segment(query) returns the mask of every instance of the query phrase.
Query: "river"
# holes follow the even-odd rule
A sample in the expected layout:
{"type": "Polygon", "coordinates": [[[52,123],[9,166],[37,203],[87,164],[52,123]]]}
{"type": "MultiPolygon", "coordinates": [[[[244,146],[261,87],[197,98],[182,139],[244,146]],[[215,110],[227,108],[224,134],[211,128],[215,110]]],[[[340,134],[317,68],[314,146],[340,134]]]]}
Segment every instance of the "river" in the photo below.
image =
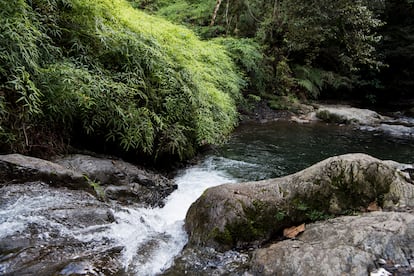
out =
{"type": "MultiPolygon", "coordinates": [[[[287,122],[275,122],[266,124],[244,124],[239,127],[228,141],[221,146],[213,148],[199,156],[195,164],[180,171],[175,178],[179,188],[167,198],[164,208],[140,208],[129,206],[111,205],[114,222],[86,228],[76,225],[68,225],[63,221],[49,215],[50,211],[73,206],[70,208],[93,205],[95,201],[89,197],[77,195],[70,191],[53,191],[44,192],[44,186],[32,187],[26,195],[14,194],[11,187],[0,199],[0,239],[6,239],[16,233],[23,235],[32,224],[41,225],[42,233],[37,233],[36,239],[62,241],[55,236],[64,236],[74,244],[82,243],[81,250],[89,250],[89,255],[105,256],[106,252],[113,258],[118,258],[123,267],[123,272],[118,274],[146,276],[160,274],[173,263],[174,257],[178,255],[187,242],[187,236],[183,228],[185,215],[189,207],[202,193],[206,188],[224,183],[271,178],[296,172],[328,157],[345,153],[362,152],[381,159],[390,159],[405,163],[414,163],[414,144],[412,140],[392,138],[373,131],[360,131],[350,127],[321,124],[300,125],[287,122]],[[119,248],[118,255],[113,253],[113,248],[119,248]]],[[[55,269],[55,274],[66,275],[102,275],[98,262],[92,262],[93,257],[86,257],[55,269]]],[[[0,259],[0,274],[7,272],[12,265],[0,243],[0,248],[3,252],[0,259]]],[[[69,254],[63,250],[60,254],[69,254]]]]}
{"type": "MultiPolygon", "coordinates": [[[[363,152],[381,159],[388,159],[408,163],[414,163],[414,143],[410,140],[387,137],[376,132],[360,131],[348,126],[340,126],[321,124],[299,125],[287,122],[259,124],[254,123],[241,125],[227,143],[204,153],[197,164],[181,171],[175,179],[178,185],[178,189],[167,200],[166,206],[161,209],[130,211],[135,217],[134,221],[138,221],[140,217],[145,217],[147,238],[154,239],[149,242],[158,244],[151,248],[152,252],[145,252],[145,257],[135,254],[140,245],[136,237],[141,235],[136,229],[143,229],[142,226],[126,223],[115,226],[122,235],[127,254],[126,263],[134,265],[128,271],[141,275],[155,275],[170,265],[174,256],[178,254],[187,241],[186,235],[182,228],[186,212],[189,207],[202,193],[206,188],[225,183],[256,180],[281,176],[293,173],[331,156],[348,153],[363,152]]],[[[121,218],[120,213],[116,213],[121,218]]]]}

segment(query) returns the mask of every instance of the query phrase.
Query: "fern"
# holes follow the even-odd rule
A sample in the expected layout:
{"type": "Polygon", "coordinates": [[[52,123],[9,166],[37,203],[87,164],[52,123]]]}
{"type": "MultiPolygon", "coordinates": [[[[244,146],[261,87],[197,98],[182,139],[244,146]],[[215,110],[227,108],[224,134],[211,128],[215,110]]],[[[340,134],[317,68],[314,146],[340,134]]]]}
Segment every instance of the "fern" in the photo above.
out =
{"type": "Polygon", "coordinates": [[[296,82],[298,86],[304,89],[311,98],[317,98],[323,90],[331,89],[336,90],[345,87],[349,88],[351,85],[351,81],[345,77],[334,73],[333,72],[307,66],[296,65],[293,70],[295,77],[296,82]]]}

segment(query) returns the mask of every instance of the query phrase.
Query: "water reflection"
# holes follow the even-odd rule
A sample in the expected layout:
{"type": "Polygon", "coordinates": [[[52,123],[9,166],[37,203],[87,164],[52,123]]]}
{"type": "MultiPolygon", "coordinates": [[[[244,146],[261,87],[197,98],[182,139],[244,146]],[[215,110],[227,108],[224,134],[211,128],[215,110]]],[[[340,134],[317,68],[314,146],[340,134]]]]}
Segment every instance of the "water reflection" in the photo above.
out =
{"type": "Polygon", "coordinates": [[[299,125],[294,123],[284,122],[275,122],[266,124],[244,124],[240,126],[228,142],[207,154],[215,156],[216,164],[218,169],[223,169],[239,180],[256,180],[280,176],[296,172],[324,159],[336,155],[359,152],[366,153],[381,159],[390,159],[404,163],[414,163],[414,144],[411,140],[398,139],[385,136],[373,131],[363,131],[354,129],[349,126],[341,126],[322,124],[299,125]],[[229,166],[228,162],[221,162],[225,159],[233,160],[233,165],[229,166]],[[240,162],[235,165],[236,161],[240,162]]]}

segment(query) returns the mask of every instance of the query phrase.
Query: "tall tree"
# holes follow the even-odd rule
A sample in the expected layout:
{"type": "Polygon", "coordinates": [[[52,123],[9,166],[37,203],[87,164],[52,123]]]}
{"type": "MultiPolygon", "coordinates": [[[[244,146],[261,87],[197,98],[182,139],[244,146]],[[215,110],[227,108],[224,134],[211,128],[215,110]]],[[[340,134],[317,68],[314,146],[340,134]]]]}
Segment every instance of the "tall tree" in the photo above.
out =
{"type": "Polygon", "coordinates": [[[213,26],[215,22],[217,15],[218,12],[222,2],[222,0],[217,0],[213,13],[212,18],[210,24],[210,26],[213,26]]]}
{"type": "Polygon", "coordinates": [[[381,38],[375,30],[383,24],[369,8],[360,1],[346,0],[331,1],[319,0],[302,1],[298,0],[282,0],[276,14],[274,10],[262,24],[258,34],[263,44],[267,46],[268,55],[274,56],[275,63],[286,59],[293,70],[292,64],[305,66],[307,74],[300,74],[308,80],[306,88],[311,87],[310,82],[320,87],[333,85],[337,86],[337,79],[344,80],[343,84],[354,85],[359,81],[361,70],[368,68],[368,70],[378,70],[383,64],[377,55],[376,48],[381,38]],[[317,68],[319,73],[309,74],[311,68],[317,68]],[[320,76],[310,78],[305,75],[320,76]]]}

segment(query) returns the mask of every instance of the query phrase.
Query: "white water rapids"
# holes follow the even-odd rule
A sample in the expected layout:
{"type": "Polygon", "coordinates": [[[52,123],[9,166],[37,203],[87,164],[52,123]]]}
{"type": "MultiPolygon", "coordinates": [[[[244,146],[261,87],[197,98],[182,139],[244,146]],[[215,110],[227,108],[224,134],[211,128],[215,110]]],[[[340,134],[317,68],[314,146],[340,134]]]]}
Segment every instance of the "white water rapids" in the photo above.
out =
{"type": "Polygon", "coordinates": [[[123,262],[126,266],[127,273],[138,275],[155,275],[171,265],[176,255],[180,253],[187,241],[187,235],[184,230],[184,219],[187,211],[191,204],[209,187],[215,186],[224,183],[234,182],[235,180],[223,172],[214,169],[212,163],[212,158],[208,158],[202,164],[189,168],[185,170],[175,178],[178,188],[175,192],[168,197],[164,207],[151,209],[143,208],[136,209],[128,208],[115,212],[115,216],[117,223],[111,227],[112,235],[121,245],[125,247],[123,253],[123,262]]]}
{"type": "Polygon", "coordinates": [[[84,191],[50,187],[46,183],[9,184],[0,186],[0,275],[112,275],[125,269],[126,275],[149,276],[160,274],[172,264],[176,256],[180,253],[187,241],[187,236],[183,228],[185,216],[189,207],[207,188],[224,183],[240,181],[249,181],[281,176],[298,171],[327,157],[352,152],[365,152],[378,158],[395,160],[404,163],[414,163],[412,153],[414,149],[412,140],[390,139],[377,133],[356,131],[350,128],[322,125],[304,125],[278,124],[273,127],[269,125],[249,125],[241,126],[230,142],[199,163],[180,172],[175,179],[178,189],[167,198],[163,208],[139,208],[135,206],[125,206],[115,203],[108,204],[100,201],[84,191]]]}
{"type": "MultiPolygon", "coordinates": [[[[48,189],[46,184],[36,183],[27,186],[13,185],[4,188],[0,197],[0,249],[7,252],[8,248],[20,247],[10,239],[17,239],[17,242],[25,241],[41,244],[38,248],[27,246],[25,242],[23,246],[29,251],[33,248],[33,258],[43,250],[52,250],[55,261],[61,256],[72,260],[66,267],[59,271],[59,275],[102,275],[99,270],[91,261],[104,259],[111,248],[120,248],[120,260],[127,275],[148,276],[156,275],[171,266],[175,256],[180,253],[187,241],[187,235],[183,227],[186,213],[191,204],[209,187],[236,181],[223,171],[218,170],[213,157],[209,157],[199,164],[186,169],[180,172],[175,179],[178,188],[166,199],[164,208],[139,208],[135,206],[122,206],[115,203],[109,207],[115,220],[111,222],[106,221],[106,211],[94,197],[84,192],[65,189],[48,189]],[[8,238],[12,243],[7,242],[8,238]]],[[[25,268],[24,257],[25,252],[21,250],[21,264],[13,264],[12,255],[3,255],[0,259],[0,275],[7,274],[11,266],[25,268]]],[[[235,161],[230,159],[218,158],[229,166],[235,161]]]]}

